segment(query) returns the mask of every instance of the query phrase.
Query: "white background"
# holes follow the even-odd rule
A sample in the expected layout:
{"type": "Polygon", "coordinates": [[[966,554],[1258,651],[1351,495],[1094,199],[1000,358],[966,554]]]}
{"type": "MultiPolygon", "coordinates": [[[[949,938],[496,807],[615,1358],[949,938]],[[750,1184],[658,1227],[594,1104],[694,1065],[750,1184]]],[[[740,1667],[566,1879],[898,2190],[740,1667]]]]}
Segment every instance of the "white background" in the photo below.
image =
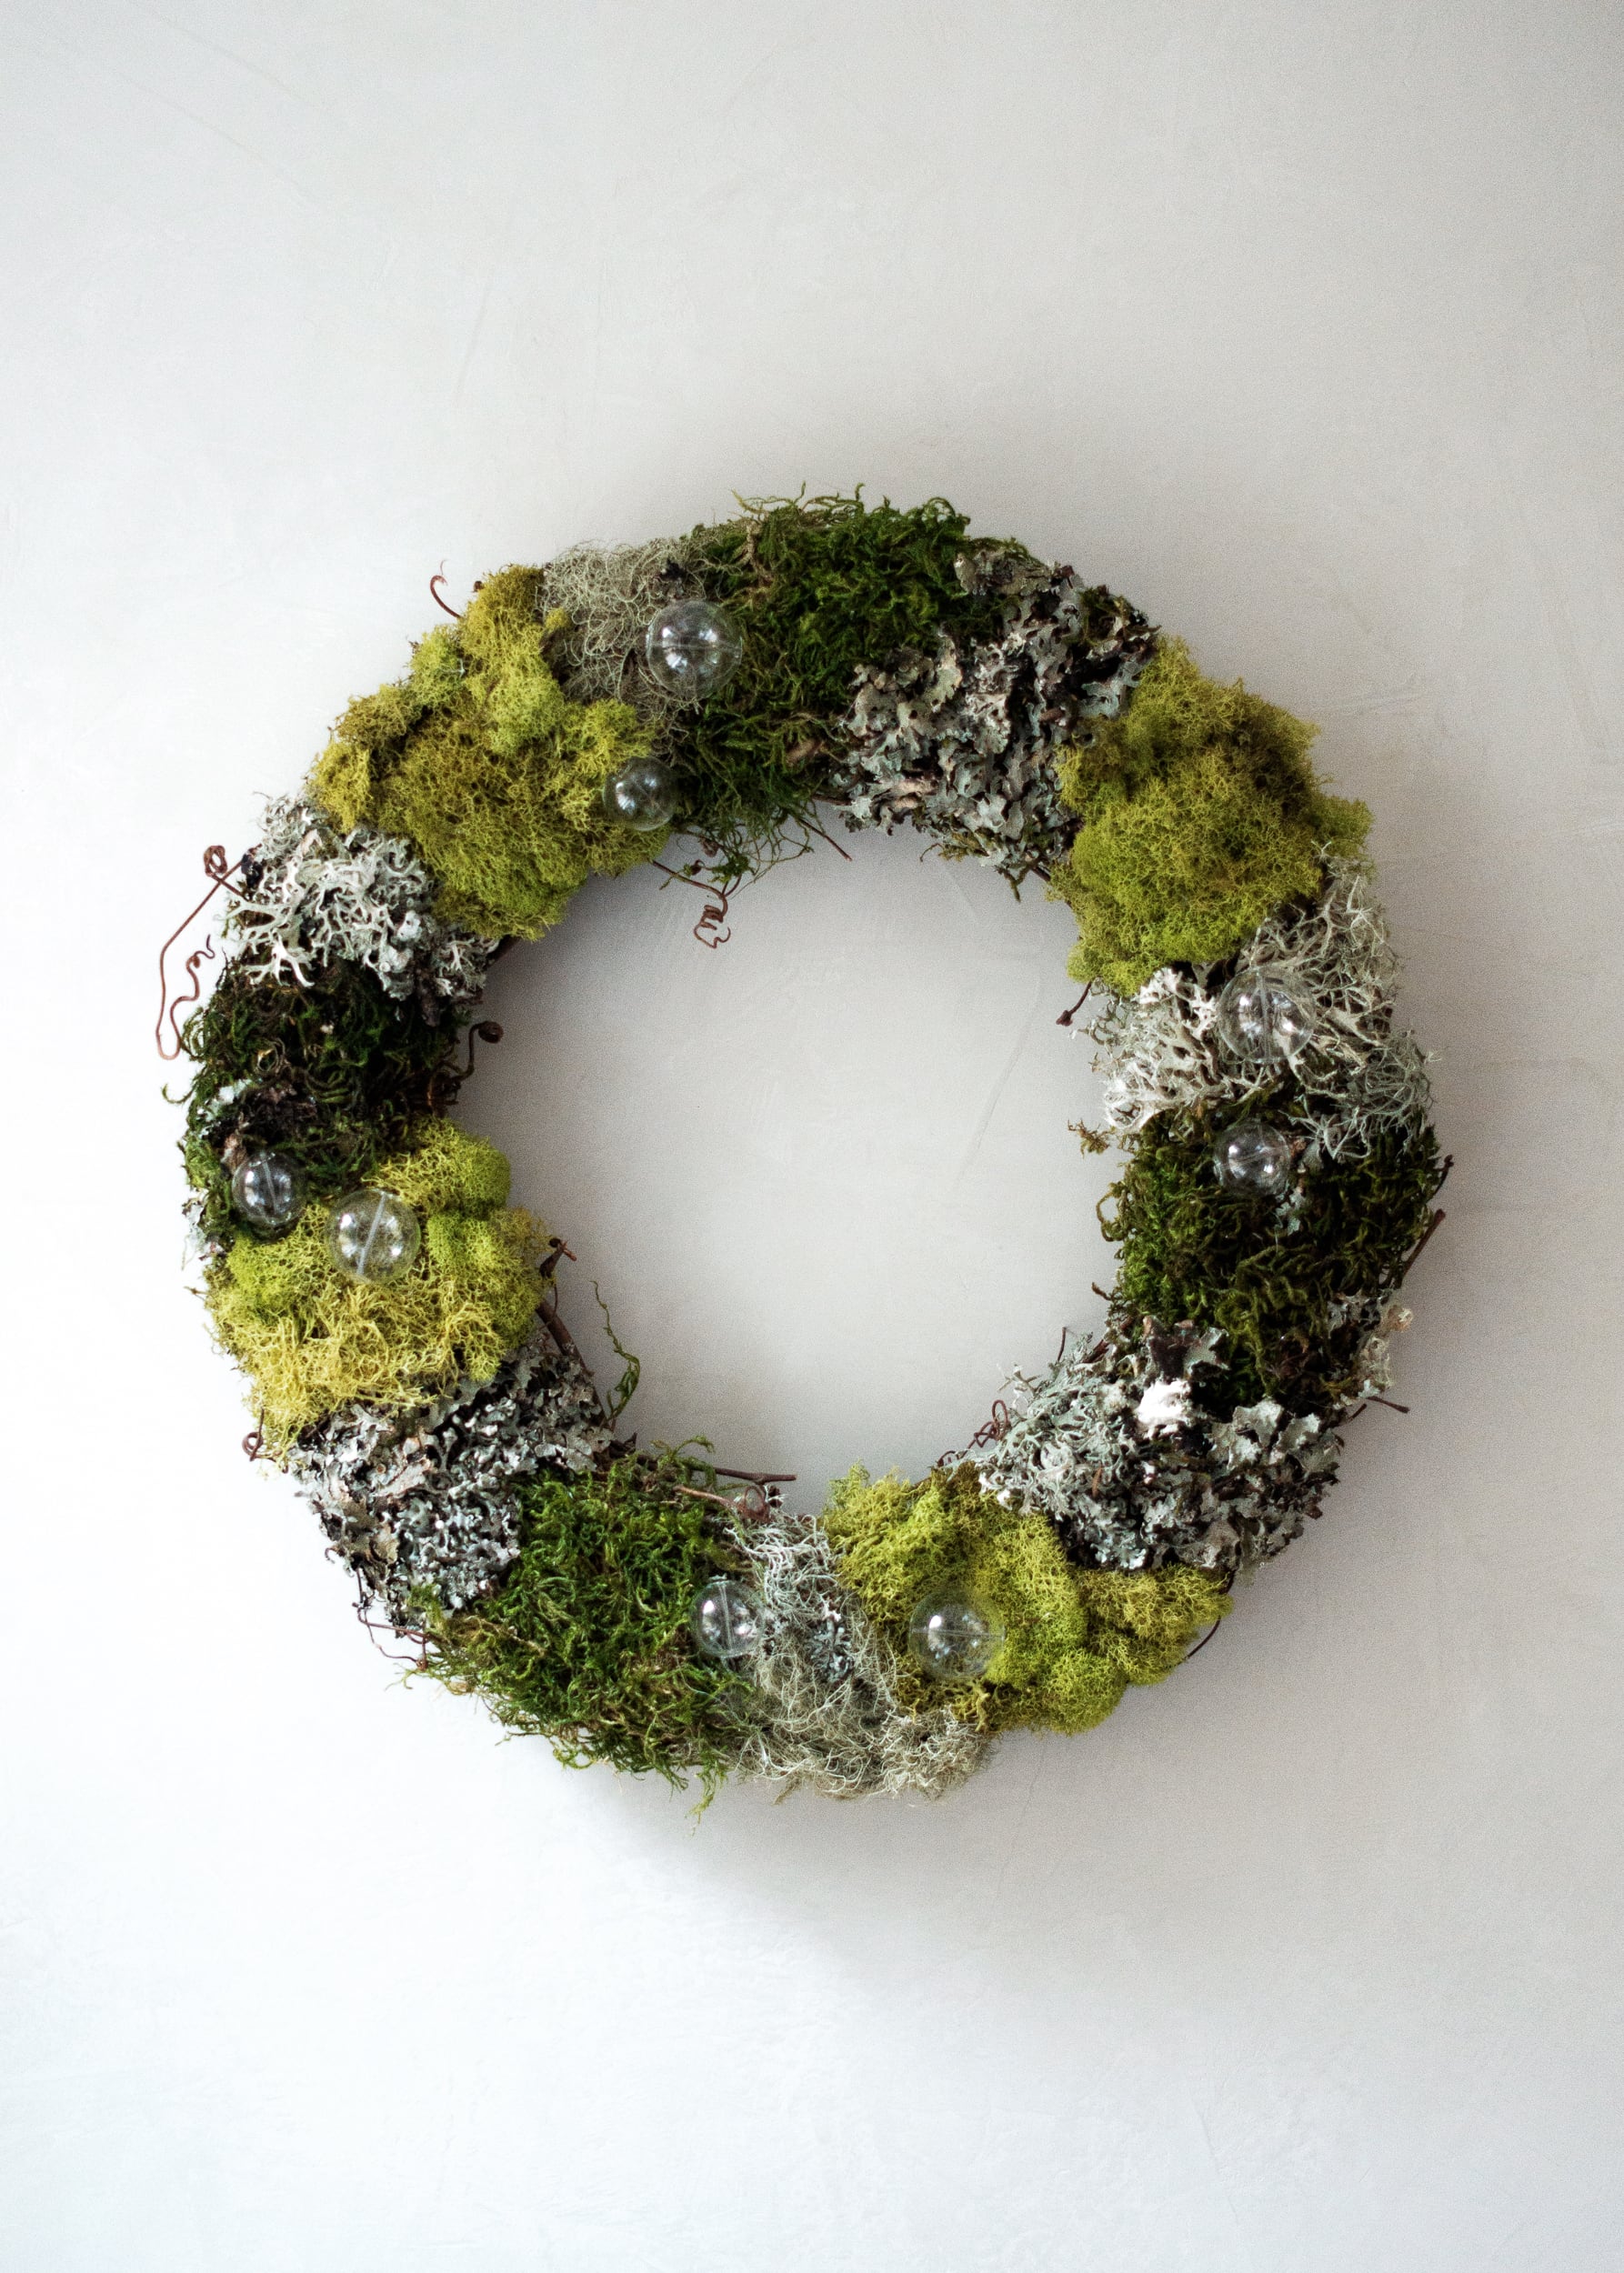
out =
{"type": "MultiPolygon", "coordinates": [[[[5,970],[9,977],[0,1974],[0,2259],[8,2273],[1599,2273],[1618,2264],[1620,1737],[1619,1380],[1620,407],[1624,400],[1618,119],[1624,23],[1606,0],[8,0],[4,11],[5,970]],[[455,595],[485,568],[729,511],[729,496],[863,481],[907,503],[943,490],[970,512],[1132,595],[1202,659],[1323,725],[1324,765],[1365,798],[1408,968],[1409,1014],[1439,1053],[1449,1220],[1414,1280],[1399,1397],[1358,1425],[1347,1481],[1188,1673],[1078,1741],[1018,1739],[937,1809],[727,1793],[699,1824],[660,1787],[564,1772],[465,1702],[395,1685],[286,1483],[244,1460],[238,1386],[180,1286],[175,1119],[156,1095],[156,944],[201,890],[198,854],[250,840],[258,795],[291,786],[350,694],[403,666],[442,560],[455,595]]],[[[570,1238],[568,1314],[585,1331],[597,1277],[648,1387],[646,1436],[704,1427],[735,1456],[822,1480],[857,1458],[916,1471],[979,1421],[1008,1367],[1088,1323],[1106,1163],[1080,1158],[1065,1126],[1097,1099],[1086,1047],[1053,1023],[1068,989],[1065,912],[867,840],[777,873],[738,903],[733,944],[708,956],[648,876],[591,889],[563,931],[502,968],[491,1006],[509,1036],[466,1096],[467,1117],[510,1148],[522,1197],[570,1238]]]]}

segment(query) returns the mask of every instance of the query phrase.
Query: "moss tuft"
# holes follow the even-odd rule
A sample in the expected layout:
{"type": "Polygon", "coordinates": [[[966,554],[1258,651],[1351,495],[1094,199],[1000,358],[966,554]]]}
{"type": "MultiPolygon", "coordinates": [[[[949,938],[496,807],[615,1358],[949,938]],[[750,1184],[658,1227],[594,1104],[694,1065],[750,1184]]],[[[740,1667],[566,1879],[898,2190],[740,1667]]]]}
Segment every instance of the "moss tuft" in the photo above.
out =
{"type": "Polygon", "coordinates": [[[1323,791],[1308,759],[1315,728],[1237,684],[1226,686],[1203,677],[1182,642],[1168,641],[1145,672],[1124,716],[1101,723],[1088,744],[1072,748],[1060,762],[1061,796],[1082,818],[1068,860],[1055,874],[1054,889],[1078,914],[1080,936],[1068,967],[1078,979],[1102,981],[1121,996],[1132,995],[1158,968],[1172,963],[1209,964],[1230,955],[1277,908],[1319,892],[1326,855],[1357,853],[1371,823],[1367,808],[1323,791]]]}
{"type": "Polygon", "coordinates": [[[209,1274],[206,1298],[220,1342],[251,1377],[255,1411],[271,1453],[280,1455],[305,1431],[352,1401],[407,1411],[450,1391],[463,1379],[487,1380],[530,1329],[542,1286],[534,1263],[541,1229],[525,1211],[505,1209],[508,1166],[495,1147],[441,1119],[423,1124],[411,1148],[378,1163],[375,1180],[415,1207],[424,1219],[423,1249],[409,1273],[387,1285],[358,1285],[340,1276],[326,1253],[327,1207],[313,1203],[287,1238],[268,1244],[242,1234],[209,1274]]]}
{"type": "Polygon", "coordinates": [[[695,1594],[706,1579],[735,1560],[707,1533],[703,1503],[679,1489],[687,1472],[679,1462],[625,1458],[599,1476],[565,1481],[538,1477],[520,1488],[523,1548],[499,1589],[474,1608],[454,1613],[427,1607],[425,1673],[456,1691],[476,1691],[505,1727],[546,1737],[562,1763],[580,1767],[604,1760],[625,1771],[658,1773],[673,1783],[695,1771],[712,1790],[737,1754],[738,1737],[728,1709],[749,1694],[740,1677],[697,1656],[687,1624],[695,1594]]]}
{"type": "Polygon", "coordinates": [[[1020,549],[967,536],[968,519],[939,497],[912,508],[868,505],[858,496],[751,502],[738,519],[693,532],[691,559],[707,595],[732,615],[744,636],[745,657],[732,681],[699,708],[678,714],[667,729],[667,750],[684,779],[684,822],[733,846],[778,838],[787,818],[806,817],[814,798],[826,792],[837,722],[851,704],[858,666],[886,662],[899,648],[932,650],[944,629],[965,642],[997,636],[1003,606],[997,594],[969,592],[957,565],[976,551],[1020,549]]]}
{"type": "Polygon", "coordinates": [[[559,919],[571,896],[590,873],[619,874],[653,856],[662,842],[610,819],[600,802],[603,782],[649,747],[649,734],[628,706],[615,702],[575,703],[566,698],[546,658],[546,642],[564,628],[564,618],[537,619],[542,571],[512,566],[486,578],[457,626],[434,629],[417,646],[406,680],[350,704],[311,777],[310,796],[345,829],[366,820],[409,842],[440,883],[439,915],[486,936],[534,936],[559,919]]]}
{"type": "Polygon", "coordinates": [[[1395,1287],[1428,1222],[1443,1171],[1433,1130],[1378,1129],[1362,1156],[1327,1162],[1305,1177],[1289,1222],[1255,1198],[1220,1187],[1212,1167],[1213,1124],[1199,1113],[1158,1115],[1132,1143],[1123,1174],[1099,1206],[1101,1228],[1122,1247],[1112,1306],[1128,1318],[1219,1327],[1224,1337],[1218,1367],[1202,1374],[1201,1401],[1221,1414],[1268,1394],[1297,1412],[1323,1411],[1358,1395],[1359,1344],[1367,1328],[1358,1307],[1395,1287]]]}
{"type": "Polygon", "coordinates": [[[405,1144],[415,1123],[430,1108],[430,1084],[454,1051],[457,1033],[453,1022],[429,1023],[416,1000],[394,1000],[368,969],[340,958],[316,970],[306,984],[270,979],[229,964],[209,998],[185,1023],[182,1041],[196,1069],[186,1094],[186,1134],[182,1145],[189,1179],[204,1197],[200,1227],[208,1237],[230,1237],[236,1227],[229,1203],[229,1171],[244,1155],[274,1148],[299,1165],[313,1197],[334,1192],[369,1179],[380,1156],[405,1144]]]}
{"type": "Polygon", "coordinates": [[[961,1591],[997,1614],[1007,1634],[982,1681],[943,1690],[911,1669],[904,1677],[904,1700],[917,1709],[947,1702],[959,1716],[989,1731],[1025,1725],[1074,1733],[1094,1726],[1114,1709],[1128,1685],[1158,1682],[1177,1667],[1201,1627],[1224,1614],[1228,1599],[1215,1576],[1183,1566],[1140,1573],[1085,1571],[1070,1564],[1048,1517],[1012,1510],[982,1490],[977,1470],[967,1464],[913,1484],[895,1474],[873,1482],[860,1467],[835,1484],[824,1518],[843,1577],[882,1631],[901,1649],[914,1606],[931,1594],[961,1591]]]}

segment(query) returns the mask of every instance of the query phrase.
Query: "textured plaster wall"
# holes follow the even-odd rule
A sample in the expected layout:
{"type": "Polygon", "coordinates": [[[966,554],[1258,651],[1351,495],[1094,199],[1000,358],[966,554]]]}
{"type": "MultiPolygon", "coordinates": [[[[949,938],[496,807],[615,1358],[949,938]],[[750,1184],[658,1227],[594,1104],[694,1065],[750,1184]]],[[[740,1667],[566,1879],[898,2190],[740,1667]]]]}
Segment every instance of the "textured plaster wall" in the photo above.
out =
{"type": "MultiPolygon", "coordinates": [[[[1621,18],[1604,0],[8,0],[4,32],[5,452],[0,463],[10,1103],[0,1652],[0,2262],[8,2273],[1602,2273],[1619,2263],[1621,18]],[[198,889],[197,854],[293,782],[343,698],[395,671],[442,559],[452,587],[577,537],[636,537],[727,512],[732,491],[951,494],[988,529],[1109,578],[1197,648],[1324,725],[1323,755],[1367,798],[1455,1167],[1397,1391],[1314,1534],[1247,1593],[1231,1627],[1167,1688],[1074,1744],[1018,1740],[940,1811],[726,1795],[697,1828],[678,1800],[565,1772],[461,1702],[391,1686],[307,1520],[236,1448],[246,1425],[179,1283],[173,1125],[151,1046],[154,950],[198,889]]],[[[868,842],[772,876],[712,956],[687,932],[696,910],[637,877],[503,967],[493,990],[508,1036],[467,1097],[581,1259],[566,1305],[584,1333],[597,1279],[645,1361],[647,1433],[706,1428],[742,1462],[794,1467],[815,1488],[855,1457],[917,1466],[964,1440],[1007,1367],[1088,1324],[1106,1263],[1086,1051],[1054,1025],[1068,924],[981,874],[868,842]]]]}

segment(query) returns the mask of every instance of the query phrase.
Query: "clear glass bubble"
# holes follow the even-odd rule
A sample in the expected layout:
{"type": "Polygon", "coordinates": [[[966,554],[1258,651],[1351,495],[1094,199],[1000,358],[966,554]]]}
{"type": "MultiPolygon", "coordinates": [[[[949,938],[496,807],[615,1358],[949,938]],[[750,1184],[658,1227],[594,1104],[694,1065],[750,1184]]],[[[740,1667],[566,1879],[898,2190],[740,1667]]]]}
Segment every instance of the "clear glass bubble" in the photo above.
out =
{"type": "Polygon", "coordinates": [[[1214,1030],[1222,1046],[1240,1063],[1263,1070],[1289,1065],[1312,1039],[1312,1027],[1306,1013],[1278,975],[1267,968],[1242,971],[1228,982],[1218,997],[1214,1030]]]}
{"type": "Polygon", "coordinates": [[[907,1639],[910,1655],[932,1677],[944,1682],[971,1681],[980,1677],[1006,1639],[1004,1625],[988,1610],[963,1597],[944,1596],[927,1598],[917,1606],[910,1617],[907,1639]]]}
{"type": "Polygon", "coordinates": [[[396,1196],[376,1187],[356,1188],[335,1204],[328,1224],[327,1247],[334,1264],[346,1277],[366,1284],[385,1284],[396,1278],[412,1267],[420,1248],[421,1234],[416,1213],[396,1196]]]}
{"type": "Polygon", "coordinates": [[[650,677],[667,691],[695,701],[718,690],[735,672],[743,656],[743,638],[727,613],[703,600],[682,600],[667,606],[651,619],[645,636],[646,657],[650,677]]]}
{"type": "Polygon", "coordinates": [[[1270,1196],[1288,1188],[1292,1170],[1293,1154],[1289,1140],[1279,1130],[1259,1120],[1247,1119],[1220,1133],[1213,1153],[1220,1183],[1232,1191],[1270,1196]]]}
{"type": "Polygon", "coordinates": [[[669,826],[677,804],[677,778],[670,766],[657,759],[647,758],[632,762],[605,781],[601,796],[609,817],[638,832],[651,832],[669,826]]]}
{"type": "Polygon", "coordinates": [[[708,1580],[696,1595],[690,1613],[690,1627],[697,1645],[704,1655],[725,1661],[737,1660],[757,1649],[763,1636],[763,1613],[757,1596],[737,1580],[721,1576],[708,1580]]]}
{"type": "Polygon", "coordinates": [[[273,1237],[289,1231],[298,1220],[306,1201],[305,1178],[296,1163],[281,1154],[268,1151],[253,1155],[236,1168],[230,1182],[232,1206],[250,1228],[263,1237],[273,1237]]]}

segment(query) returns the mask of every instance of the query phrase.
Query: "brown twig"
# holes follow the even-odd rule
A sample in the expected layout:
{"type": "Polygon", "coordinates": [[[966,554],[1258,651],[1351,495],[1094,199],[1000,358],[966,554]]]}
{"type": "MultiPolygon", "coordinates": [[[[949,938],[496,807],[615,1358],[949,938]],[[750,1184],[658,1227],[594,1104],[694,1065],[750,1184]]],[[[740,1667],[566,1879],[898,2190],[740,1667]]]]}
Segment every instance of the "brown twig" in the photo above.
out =
{"type": "Polygon", "coordinates": [[[500,1042],[504,1030],[499,1023],[488,1019],[479,1021],[471,1026],[467,1034],[468,1053],[466,1065],[461,1067],[442,1066],[432,1076],[429,1085],[429,1102],[437,1109],[444,1104],[454,1103],[461,1086],[473,1075],[476,1036],[492,1046],[500,1042]]]}
{"type": "MultiPolygon", "coordinates": [[[[1400,1284],[1408,1274],[1420,1254],[1446,1218],[1445,1211],[1437,1208],[1433,1213],[1428,1227],[1404,1263],[1399,1274],[1400,1284]]],[[[1445,1162],[1445,1174],[1452,1164],[1451,1159],[1445,1162]]]]}
{"type": "Polygon", "coordinates": [[[460,612],[452,607],[441,596],[438,586],[446,581],[442,561],[440,571],[429,578],[429,588],[432,599],[454,620],[461,621],[460,612]]]}
{"type": "Polygon", "coordinates": [[[211,934],[185,961],[185,972],[192,983],[189,993],[172,995],[166,959],[169,952],[222,888],[242,896],[228,879],[243,863],[241,858],[227,866],[224,846],[209,846],[202,856],[205,871],[212,879],[209,891],[162,945],[158,956],[161,994],[160,1007],[154,1034],[160,1056],[170,1063],[183,1052],[178,1013],[200,999],[203,987],[198,967],[203,960],[216,959],[211,934]],[[174,1046],[166,1046],[164,1028],[167,1018],[174,1046]]]}
{"type": "Polygon", "coordinates": [[[1069,1027],[1088,1000],[1092,989],[1091,980],[1074,1005],[1057,1017],[1056,1024],[1064,1027],[1069,1027]]]}
{"type": "Polygon", "coordinates": [[[731,929],[726,923],[730,897],[730,890],[713,879],[703,880],[657,860],[650,863],[670,880],[677,881],[699,891],[707,896],[707,904],[702,915],[693,926],[693,935],[700,944],[713,949],[727,943],[731,936],[731,929]]]}

